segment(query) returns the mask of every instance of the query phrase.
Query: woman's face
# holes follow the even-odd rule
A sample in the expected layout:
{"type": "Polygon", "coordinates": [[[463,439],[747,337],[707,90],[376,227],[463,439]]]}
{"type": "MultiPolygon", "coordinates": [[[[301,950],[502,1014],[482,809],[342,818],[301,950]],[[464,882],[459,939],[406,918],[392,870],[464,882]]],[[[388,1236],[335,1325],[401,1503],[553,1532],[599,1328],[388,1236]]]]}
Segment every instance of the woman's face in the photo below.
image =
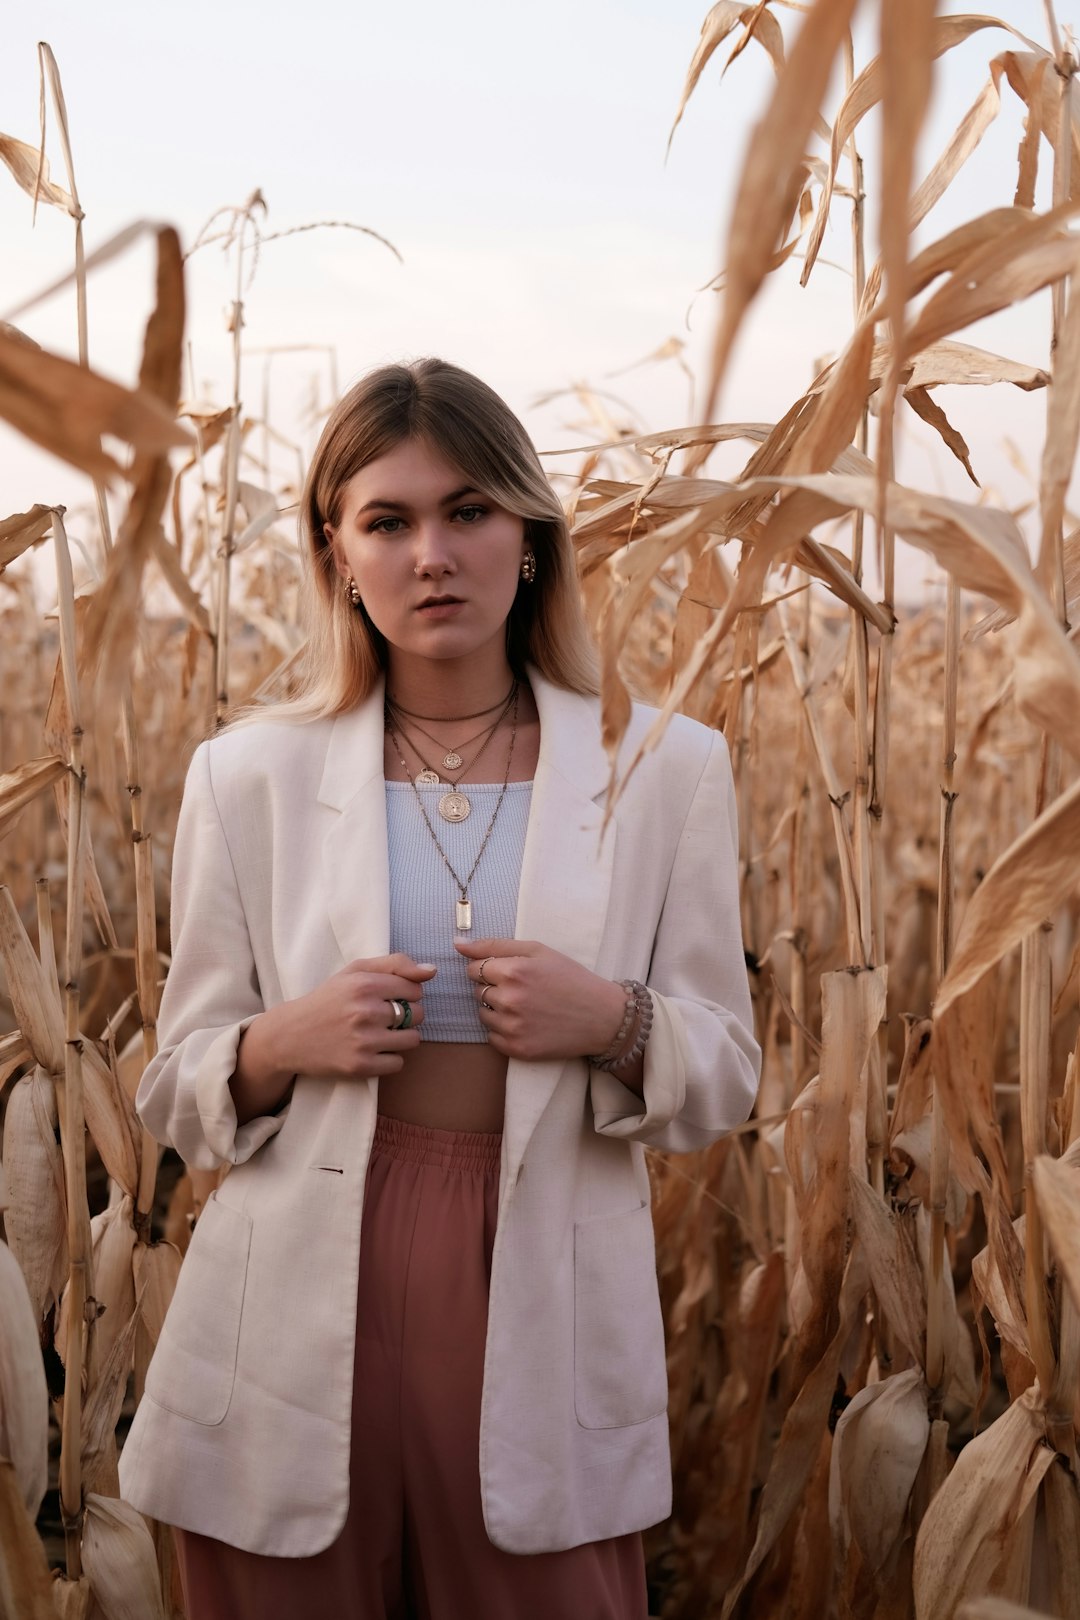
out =
{"type": "Polygon", "coordinates": [[[340,525],[327,531],[339,575],[354,578],[370,618],[394,650],[433,659],[462,658],[503,639],[505,622],[517,591],[524,549],[524,522],[469,485],[466,477],[435,448],[420,440],[407,440],[357,473],[343,489],[340,525]]]}

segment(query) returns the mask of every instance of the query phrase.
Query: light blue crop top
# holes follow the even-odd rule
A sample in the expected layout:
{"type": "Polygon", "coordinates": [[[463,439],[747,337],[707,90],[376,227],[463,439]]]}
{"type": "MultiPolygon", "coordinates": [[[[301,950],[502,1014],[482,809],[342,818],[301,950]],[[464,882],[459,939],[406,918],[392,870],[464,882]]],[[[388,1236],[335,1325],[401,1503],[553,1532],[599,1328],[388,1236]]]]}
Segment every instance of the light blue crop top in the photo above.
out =
{"type": "MultiPolygon", "coordinates": [[[[424,1041],[480,1043],[489,1038],[480,1021],[473,983],[467,976],[468,960],[454,949],[455,930],[455,903],[460,894],[423,820],[411,783],[386,781],[391,952],[402,951],[416,961],[434,963],[439,972],[423,986],[424,1021],[419,1033],[424,1041]]],[[[509,783],[491,836],[467,892],[472,905],[472,938],[513,938],[515,931],[520,874],[533,782],[509,783]]],[[[503,785],[463,785],[473,809],[466,821],[448,824],[438,813],[437,804],[446,787],[418,787],[430,822],[450,862],[463,880],[469,876],[503,785]]]]}

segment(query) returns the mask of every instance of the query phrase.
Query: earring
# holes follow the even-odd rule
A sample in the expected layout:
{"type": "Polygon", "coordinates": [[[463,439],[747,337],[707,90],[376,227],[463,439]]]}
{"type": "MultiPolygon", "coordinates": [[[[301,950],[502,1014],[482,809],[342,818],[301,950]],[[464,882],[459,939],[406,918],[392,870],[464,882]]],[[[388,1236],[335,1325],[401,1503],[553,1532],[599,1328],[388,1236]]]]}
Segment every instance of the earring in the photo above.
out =
{"type": "Polygon", "coordinates": [[[531,547],[527,547],[522,560],[520,573],[522,580],[530,584],[535,580],[536,572],[536,557],[531,547]]]}
{"type": "Polygon", "coordinates": [[[351,574],[347,579],[345,589],[351,603],[354,607],[360,607],[362,600],[361,594],[351,574]]]}

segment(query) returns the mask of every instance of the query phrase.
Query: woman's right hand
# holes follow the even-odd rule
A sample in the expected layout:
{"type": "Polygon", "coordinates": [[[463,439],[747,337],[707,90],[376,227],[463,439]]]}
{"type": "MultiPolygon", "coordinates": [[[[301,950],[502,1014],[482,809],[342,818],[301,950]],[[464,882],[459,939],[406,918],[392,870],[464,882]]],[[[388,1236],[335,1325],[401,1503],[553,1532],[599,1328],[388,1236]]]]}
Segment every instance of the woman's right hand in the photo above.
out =
{"type": "Polygon", "coordinates": [[[240,1124],[279,1106],[298,1072],[321,1076],[363,1078],[396,1074],[403,1068],[405,1054],[420,1044],[419,1025],[423,1022],[422,987],[437,971],[431,964],[418,964],[402,952],[382,957],[354,961],[304,996],[277,1005],[258,1015],[242,1034],[230,1086],[240,1124]],[[413,1017],[409,1029],[393,1029],[392,1000],[409,1001],[413,1017]]]}

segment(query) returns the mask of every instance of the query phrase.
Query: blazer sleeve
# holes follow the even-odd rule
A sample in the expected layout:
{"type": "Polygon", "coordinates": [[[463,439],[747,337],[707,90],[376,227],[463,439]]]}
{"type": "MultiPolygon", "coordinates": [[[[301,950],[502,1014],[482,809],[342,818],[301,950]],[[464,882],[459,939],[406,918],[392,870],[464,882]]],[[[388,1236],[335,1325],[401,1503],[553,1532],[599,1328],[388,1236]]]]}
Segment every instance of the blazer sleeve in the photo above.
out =
{"type": "Polygon", "coordinates": [[[752,1007],[742,939],[738,884],[738,830],[734,783],[725,738],[716,731],[680,836],[656,934],[647,983],[654,1002],[654,1024],[644,1052],[643,1098],[606,1071],[590,1068],[589,1083],[595,1129],[601,1134],[636,1140],[666,1151],[685,1152],[700,1150],[748,1118],[757,1095],[762,1055],[754,1034],[752,1007]]]}
{"type": "Polygon", "coordinates": [[[171,932],[172,956],[158,1015],[159,1050],[142,1076],[135,1101],[139,1118],[156,1139],[174,1147],[188,1165],[205,1170],[244,1162],[282,1126],[288,1106],[272,1116],[259,1116],[239,1127],[229,1085],[242,1032],[264,1008],[247,923],[212,785],[209,740],[195,750],[188,772],[176,831],[172,872],[171,932]]]}

